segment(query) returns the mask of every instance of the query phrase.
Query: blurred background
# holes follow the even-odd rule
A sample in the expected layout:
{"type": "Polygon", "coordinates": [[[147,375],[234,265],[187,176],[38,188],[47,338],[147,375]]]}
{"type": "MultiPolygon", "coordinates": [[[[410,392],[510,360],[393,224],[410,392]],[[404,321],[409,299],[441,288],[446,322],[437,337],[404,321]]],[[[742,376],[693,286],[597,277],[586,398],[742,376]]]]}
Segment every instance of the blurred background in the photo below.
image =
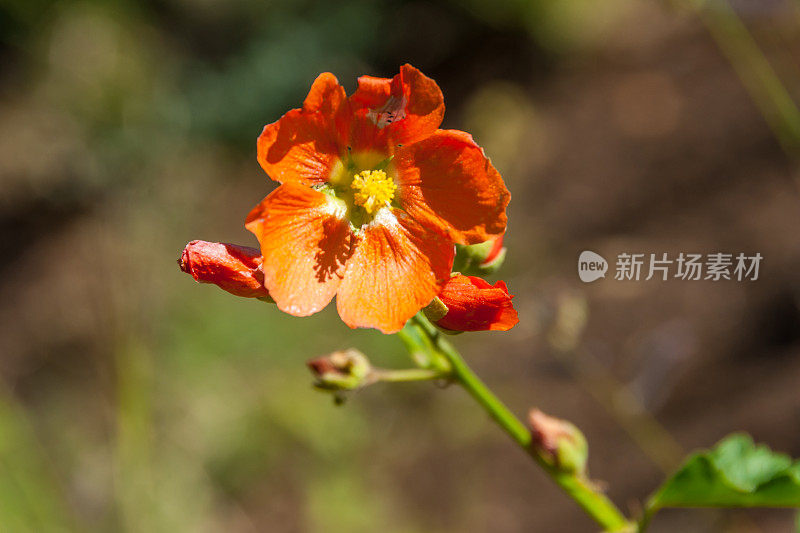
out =
{"type": "MultiPolygon", "coordinates": [[[[460,389],[421,384],[374,386],[354,395],[341,408],[311,387],[305,359],[355,345],[385,367],[409,364],[398,339],[344,327],[333,309],[299,320],[255,300],[237,299],[212,286],[198,286],[175,265],[183,245],[193,238],[256,245],[243,226],[245,214],[275,186],[256,164],[255,141],[263,126],[300,104],[317,73],[331,70],[351,92],[360,73],[391,77],[408,61],[439,82],[447,105],[444,127],[468,130],[483,145],[512,191],[506,267],[499,273],[515,295],[521,323],[509,333],[469,333],[454,339],[470,363],[520,416],[533,406],[580,425],[591,443],[590,472],[621,507],[634,510],[687,450],[711,445],[733,430],[745,430],[774,448],[800,457],[800,255],[797,158],[800,141],[800,4],[793,0],[644,1],[640,0],[353,1],[273,0],[0,0],[0,531],[373,532],[586,532],[595,527],[497,430],[460,389]],[[764,258],[757,282],[578,281],[575,260],[587,248],[613,260],[618,253],[759,252],[764,258]]],[[[651,532],[791,532],[795,518],[790,510],[731,511],[664,511],[653,523],[651,532]]]]}

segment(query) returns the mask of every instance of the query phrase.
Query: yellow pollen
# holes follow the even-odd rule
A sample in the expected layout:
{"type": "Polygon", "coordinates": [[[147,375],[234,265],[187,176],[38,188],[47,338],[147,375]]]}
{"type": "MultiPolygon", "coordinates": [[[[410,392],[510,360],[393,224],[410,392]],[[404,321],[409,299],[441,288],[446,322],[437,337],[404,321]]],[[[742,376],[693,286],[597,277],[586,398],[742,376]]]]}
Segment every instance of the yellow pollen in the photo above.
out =
{"type": "Polygon", "coordinates": [[[370,214],[384,206],[394,198],[394,194],[397,187],[392,179],[382,170],[365,170],[355,175],[351,185],[352,188],[355,189],[354,200],[357,205],[361,206],[370,214]]]}

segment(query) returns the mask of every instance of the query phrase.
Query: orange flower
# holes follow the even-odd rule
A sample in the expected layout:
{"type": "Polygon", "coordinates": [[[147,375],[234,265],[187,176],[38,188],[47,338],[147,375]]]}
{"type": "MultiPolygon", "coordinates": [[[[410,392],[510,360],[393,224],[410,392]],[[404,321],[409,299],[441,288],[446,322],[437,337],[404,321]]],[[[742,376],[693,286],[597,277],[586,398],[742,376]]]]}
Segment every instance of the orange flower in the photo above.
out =
{"type": "Polygon", "coordinates": [[[507,331],[519,322],[518,315],[512,304],[513,296],[509,294],[506,285],[503,281],[499,281],[493,286],[481,278],[456,274],[448,280],[438,297],[448,308],[446,315],[435,322],[439,327],[455,331],[507,331]]]}
{"type": "Polygon", "coordinates": [[[269,296],[268,292],[263,283],[263,274],[261,270],[262,257],[258,249],[230,244],[195,240],[187,244],[182,253],[179,262],[181,270],[191,275],[198,282],[215,284],[227,292],[238,296],[256,298],[265,298],[269,296]]]}
{"type": "Polygon", "coordinates": [[[468,244],[483,242],[504,232],[509,194],[500,176],[468,133],[438,129],[444,113],[443,95],[435,82],[408,64],[392,79],[360,76],[357,91],[348,98],[333,74],[323,73],[314,83],[301,109],[290,110],[278,121],[266,126],[258,140],[258,161],[271,178],[282,184],[249,213],[245,226],[257,236],[263,256],[264,283],[280,309],[296,316],[307,316],[324,308],[336,294],[338,314],[349,327],[375,327],[388,334],[400,330],[406,321],[437,295],[450,275],[455,243],[468,244]]]}

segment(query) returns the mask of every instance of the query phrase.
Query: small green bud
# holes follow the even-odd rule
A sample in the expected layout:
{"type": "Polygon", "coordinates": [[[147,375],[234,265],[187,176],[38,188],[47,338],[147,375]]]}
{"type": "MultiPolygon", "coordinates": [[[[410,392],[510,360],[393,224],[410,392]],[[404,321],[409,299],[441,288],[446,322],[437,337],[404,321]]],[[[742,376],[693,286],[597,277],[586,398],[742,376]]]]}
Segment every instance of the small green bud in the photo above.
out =
{"type": "Polygon", "coordinates": [[[588,444],[582,432],[572,423],[548,415],[537,409],[532,409],[529,414],[529,424],[532,434],[532,445],[555,467],[562,471],[579,475],[585,477],[588,454],[588,444]]]}
{"type": "Polygon", "coordinates": [[[477,265],[475,270],[479,276],[485,276],[496,272],[503,264],[508,250],[503,246],[491,260],[487,260],[477,265]]]}
{"type": "Polygon", "coordinates": [[[456,244],[456,255],[453,267],[453,271],[468,275],[484,276],[493,273],[501,267],[504,261],[506,254],[506,248],[503,247],[503,237],[502,235],[479,244],[467,245],[456,244]]]}
{"type": "Polygon", "coordinates": [[[334,391],[351,390],[368,385],[372,382],[372,368],[369,361],[365,355],[359,351],[354,349],[339,351],[327,355],[308,360],[307,365],[316,378],[315,386],[321,389],[334,391]]]}

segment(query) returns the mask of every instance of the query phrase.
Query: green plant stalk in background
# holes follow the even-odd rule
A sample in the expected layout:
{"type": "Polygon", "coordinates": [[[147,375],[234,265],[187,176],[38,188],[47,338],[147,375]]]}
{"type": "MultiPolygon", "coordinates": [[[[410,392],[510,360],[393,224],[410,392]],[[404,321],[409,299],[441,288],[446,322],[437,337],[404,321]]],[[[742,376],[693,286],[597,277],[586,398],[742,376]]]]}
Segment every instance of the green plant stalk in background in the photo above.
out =
{"type": "Polygon", "coordinates": [[[732,66],[785,152],[794,159],[800,158],[800,111],[786,88],[743,21],[727,1],[712,2],[705,0],[695,0],[687,2],[680,0],[674,3],[681,5],[688,5],[692,7],[732,66]]]}
{"type": "MultiPolygon", "coordinates": [[[[633,531],[635,527],[604,493],[600,491],[589,479],[579,473],[563,470],[554,465],[533,445],[531,432],[480,379],[465,362],[459,353],[423,315],[419,314],[411,320],[415,328],[426,340],[425,344],[432,351],[428,355],[432,361],[437,358],[443,358],[450,368],[449,377],[464,388],[490,416],[544,471],[570,497],[596,522],[608,532],[633,531]]],[[[408,334],[404,331],[400,334],[407,346],[415,343],[408,339],[408,334]]]]}

